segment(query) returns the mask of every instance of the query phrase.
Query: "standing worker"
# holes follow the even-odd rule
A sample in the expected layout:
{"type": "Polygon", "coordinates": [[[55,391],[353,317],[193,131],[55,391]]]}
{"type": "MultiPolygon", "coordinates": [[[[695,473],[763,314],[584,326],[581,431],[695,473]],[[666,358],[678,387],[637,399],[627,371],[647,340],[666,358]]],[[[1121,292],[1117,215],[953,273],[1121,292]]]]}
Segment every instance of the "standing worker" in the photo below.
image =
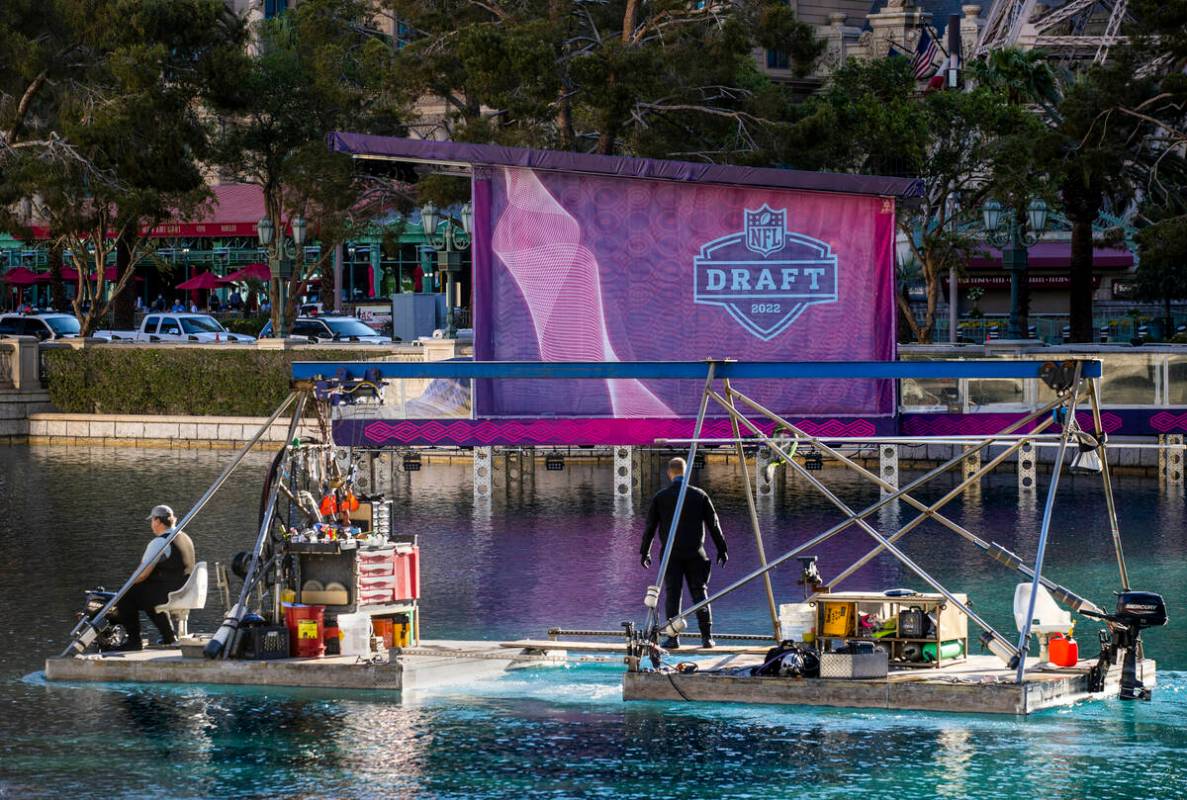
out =
{"type": "Polygon", "coordinates": [[[167,602],[169,593],[181,588],[195,567],[195,552],[192,540],[184,531],[178,533],[170,544],[165,544],[166,533],[176,525],[176,515],[168,505],[156,505],[148,517],[153,535],[146,548],[134,583],[117,604],[119,618],[128,634],[128,641],[122,649],[136,651],[142,649],[140,613],[144,612],[158,629],[163,644],[172,644],[177,640],[168,614],[156,611],[156,607],[167,602]],[[159,561],[150,564],[163,550],[164,554],[159,561]]]}
{"type": "MultiPolygon", "coordinates": [[[[683,583],[687,584],[693,602],[698,603],[706,599],[712,564],[704,548],[705,531],[707,527],[715,545],[718,564],[724,567],[728,559],[727,548],[713,504],[703,489],[689,485],[677,527],[666,573],[663,577],[665,597],[665,613],[668,620],[680,614],[683,583]]],[[[641,549],[641,564],[645,569],[651,566],[650,546],[655,534],[659,529],[661,554],[666,544],[687,466],[685,460],[677,457],[668,462],[668,476],[672,483],[653,497],[648,513],[641,549]]],[[[696,612],[704,649],[716,646],[711,637],[712,620],[710,607],[706,606],[696,612]]],[[[679,648],[678,636],[673,634],[661,644],[666,649],[679,648]]]]}

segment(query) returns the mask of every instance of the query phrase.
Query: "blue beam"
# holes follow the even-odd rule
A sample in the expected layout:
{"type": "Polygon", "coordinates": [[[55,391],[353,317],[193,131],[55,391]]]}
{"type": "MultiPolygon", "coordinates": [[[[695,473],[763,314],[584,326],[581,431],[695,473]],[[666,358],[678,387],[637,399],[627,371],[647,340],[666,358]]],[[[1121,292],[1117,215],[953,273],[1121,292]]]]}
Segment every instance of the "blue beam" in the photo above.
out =
{"type": "MultiPolygon", "coordinates": [[[[360,378],[365,371],[378,370],[380,376],[389,379],[416,379],[439,378],[478,379],[705,379],[708,362],[482,362],[456,360],[432,362],[381,362],[375,361],[345,362],[293,362],[292,379],[301,380],[334,376],[339,369],[345,369],[352,377],[360,378]]],[[[876,362],[750,362],[718,361],[716,371],[717,378],[814,379],[943,379],[966,378],[982,379],[1037,378],[1044,361],[996,360],[943,360],[876,362]]],[[[1101,361],[1093,359],[1080,359],[1083,377],[1101,377],[1101,361]]]]}

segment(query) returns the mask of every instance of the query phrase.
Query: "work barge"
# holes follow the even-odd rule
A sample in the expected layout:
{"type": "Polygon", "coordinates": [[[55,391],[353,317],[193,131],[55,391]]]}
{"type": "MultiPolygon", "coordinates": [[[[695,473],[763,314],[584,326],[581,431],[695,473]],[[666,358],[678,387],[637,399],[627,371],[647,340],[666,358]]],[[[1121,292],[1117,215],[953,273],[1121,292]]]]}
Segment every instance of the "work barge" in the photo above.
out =
{"type": "MultiPolygon", "coordinates": [[[[96,652],[124,587],[80,620],[65,651],[45,664],[49,681],[119,681],[278,686],[408,692],[496,677],[512,669],[550,667],[586,659],[624,663],[624,701],[727,702],[1023,715],[1098,698],[1150,699],[1157,665],[1143,653],[1141,630],[1167,622],[1161,596],[1131,589],[1116,514],[1099,404],[1100,361],[1071,359],[1060,361],[792,362],[318,362],[293,364],[293,394],[260,431],[293,406],[290,435],[294,435],[310,401],[325,435],[316,443],[289,436],[269,473],[255,547],[246,553],[240,596],[214,635],[182,638],[179,646],[131,652],[96,652]],[[328,420],[338,406],[370,404],[381,414],[385,383],[404,379],[465,381],[514,380],[686,380],[703,384],[692,438],[664,444],[687,444],[687,464],[696,464],[706,417],[712,408],[729,417],[731,446],[743,464],[758,447],[770,453],[770,463],[809,484],[839,510],[840,521],[784,553],[767,557],[759,522],[754,481],[746,468],[743,483],[758,562],[748,574],[668,620],[658,610],[674,535],[667,536],[653,584],[645,591],[643,623],[624,623],[622,632],[554,629],[547,638],[499,642],[421,641],[419,604],[407,592],[366,598],[367,583],[354,583],[377,552],[420,550],[418,541],[392,533],[381,498],[364,498],[365,535],[352,539],[318,506],[316,486],[334,485],[339,498],[349,493],[351,471],[376,452],[355,442],[333,443],[328,420]],[[961,453],[899,487],[847,454],[844,445],[862,442],[814,436],[737,388],[750,380],[874,379],[1037,379],[1053,399],[988,436],[961,437],[961,453]],[[1110,611],[1042,574],[1061,474],[1071,468],[1100,474],[1107,506],[1110,540],[1101,544],[1115,552],[1118,576],[1116,605],[1110,611]],[[1056,448],[1034,558],[1028,561],[944,515],[942,508],[1025,445],[1056,448]],[[896,544],[925,522],[940,526],[1021,577],[1014,595],[1015,638],[997,630],[975,610],[967,595],[948,588],[896,544]],[[293,607],[336,608],[344,618],[367,618],[367,648],[340,655],[285,651],[284,657],[260,657],[261,626],[277,632],[293,607]],[[771,622],[769,634],[722,636],[713,650],[669,646],[699,609],[752,582],[762,582],[771,622]],[[893,557],[925,588],[853,592],[838,587],[863,566],[883,554],[893,557]],[[856,510],[829,489],[818,467],[827,457],[881,489],[879,501],[856,510]],[[870,551],[834,576],[820,576],[815,561],[830,539],[847,531],[870,539],[870,551]],[[938,501],[918,500],[918,489],[992,447],[999,451],[963,475],[938,501]],[[805,596],[801,602],[777,603],[769,573],[779,567],[798,566],[805,596]],[[1080,655],[1068,643],[1073,613],[1100,625],[1100,651],[1080,655]],[[893,503],[911,507],[918,515],[895,530],[878,530],[878,511],[893,503]],[[351,568],[327,567],[325,556],[351,550],[351,568]],[[301,531],[312,520],[314,537],[301,531]]],[[[256,435],[183,519],[166,535],[172,539],[205,505],[258,440],[256,435]]],[[[682,481],[670,534],[675,530],[688,486],[682,481]]],[[[370,586],[401,585],[399,576],[370,586]]]]}

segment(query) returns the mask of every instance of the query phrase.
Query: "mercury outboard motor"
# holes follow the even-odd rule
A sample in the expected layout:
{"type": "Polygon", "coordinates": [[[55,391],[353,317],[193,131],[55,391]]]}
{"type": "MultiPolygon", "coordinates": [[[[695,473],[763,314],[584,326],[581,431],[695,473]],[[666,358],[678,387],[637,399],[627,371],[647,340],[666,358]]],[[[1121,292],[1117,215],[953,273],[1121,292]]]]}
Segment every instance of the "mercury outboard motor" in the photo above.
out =
{"type": "MultiPolygon", "coordinates": [[[[117,650],[124,646],[128,639],[126,630],[120,622],[116,608],[114,606],[108,615],[104,618],[103,623],[96,631],[95,642],[100,652],[117,650]]],[[[79,620],[85,619],[92,622],[107,603],[114,597],[116,593],[106,590],[102,585],[85,591],[86,600],[83,611],[76,613],[79,620]]]]}
{"type": "Polygon", "coordinates": [[[1109,628],[1099,632],[1101,651],[1097,662],[1089,671],[1088,692],[1100,692],[1104,690],[1109,666],[1116,664],[1119,650],[1125,650],[1120,686],[1120,697],[1124,700],[1150,700],[1153,692],[1143,684],[1138,675],[1138,661],[1142,656],[1141,630],[1167,624],[1168,620],[1164,598],[1157,593],[1138,591],[1129,591],[1118,594],[1115,613],[1110,615],[1081,611],[1086,616],[1102,619],[1109,624],[1109,628]]]}

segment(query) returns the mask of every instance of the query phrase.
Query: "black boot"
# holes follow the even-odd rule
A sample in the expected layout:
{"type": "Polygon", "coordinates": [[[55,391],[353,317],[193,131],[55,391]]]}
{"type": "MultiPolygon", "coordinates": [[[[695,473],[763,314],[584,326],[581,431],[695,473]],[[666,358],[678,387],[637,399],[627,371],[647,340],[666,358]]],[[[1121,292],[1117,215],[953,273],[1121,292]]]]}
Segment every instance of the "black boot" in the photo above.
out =
{"type": "Polygon", "coordinates": [[[666,650],[675,650],[680,648],[678,637],[670,636],[663,640],[661,647],[666,650]]]}
{"type": "Polygon", "coordinates": [[[701,646],[705,649],[711,649],[715,647],[715,643],[711,637],[712,623],[711,609],[707,606],[697,611],[697,619],[702,641],[701,646]]]}

